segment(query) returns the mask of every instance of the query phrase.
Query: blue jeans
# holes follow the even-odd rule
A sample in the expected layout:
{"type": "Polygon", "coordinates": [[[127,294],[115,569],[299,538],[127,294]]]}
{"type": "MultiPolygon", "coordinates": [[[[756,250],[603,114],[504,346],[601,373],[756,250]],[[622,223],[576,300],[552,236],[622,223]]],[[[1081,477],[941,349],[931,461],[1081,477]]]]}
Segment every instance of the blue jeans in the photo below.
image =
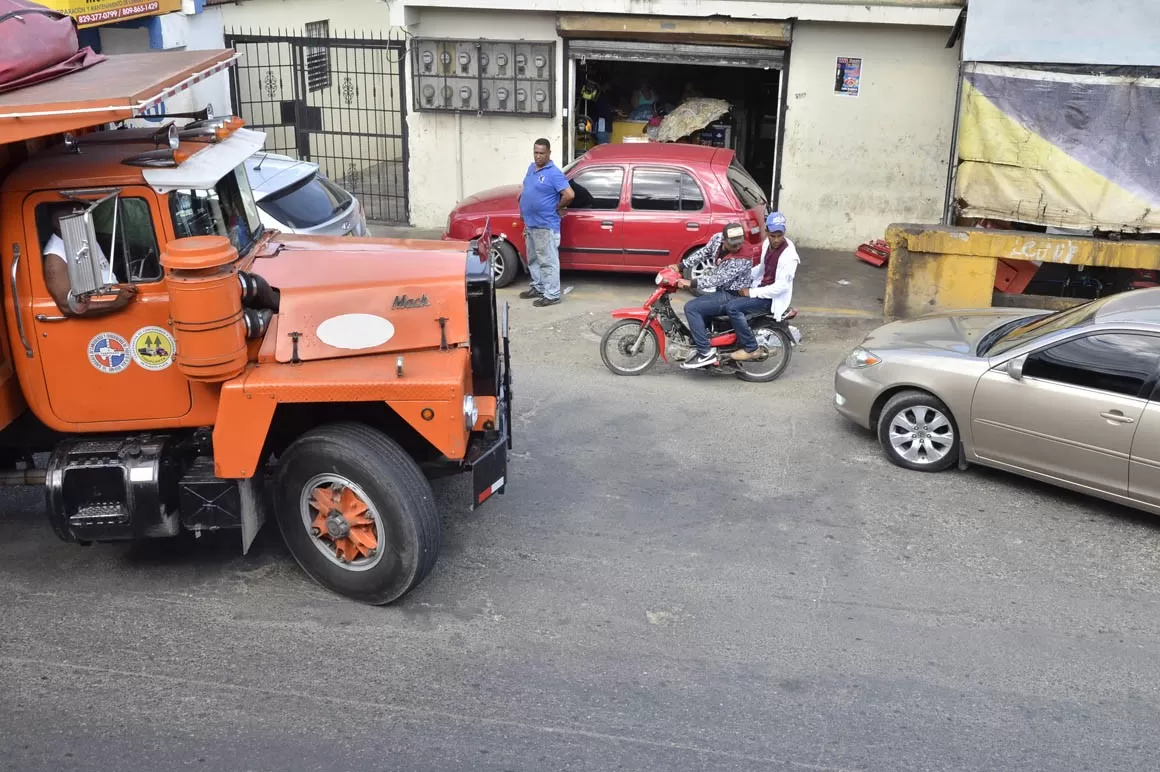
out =
{"type": "Polygon", "coordinates": [[[525,241],[531,287],[547,299],[558,299],[561,295],[559,263],[560,232],[545,228],[526,228],[525,233],[525,241]]]}
{"type": "Polygon", "coordinates": [[[711,349],[705,318],[728,314],[731,320],[739,342],[747,352],[757,351],[758,345],[745,317],[747,312],[769,310],[771,303],[768,299],[742,297],[734,293],[721,291],[695,298],[687,302],[684,308],[689,327],[698,351],[703,354],[711,349]]]}
{"type": "Polygon", "coordinates": [[[742,297],[734,297],[726,306],[726,312],[730,318],[740,344],[748,353],[757,352],[758,344],[746,318],[747,313],[764,311],[768,313],[771,309],[771,300],[762,298],[742,297]]]}

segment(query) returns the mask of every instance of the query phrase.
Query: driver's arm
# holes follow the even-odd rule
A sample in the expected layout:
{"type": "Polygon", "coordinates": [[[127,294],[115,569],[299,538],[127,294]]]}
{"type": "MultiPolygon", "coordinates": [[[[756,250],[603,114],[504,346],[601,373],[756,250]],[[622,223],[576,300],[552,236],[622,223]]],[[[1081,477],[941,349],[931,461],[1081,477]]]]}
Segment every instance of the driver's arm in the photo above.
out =
{"type": "Polygon", "coordinates": [[[110,301],[75,300],[75,306],[79,311],[75,312],[69,307],[68,296],[70,288],[67,266],[64,260],[54,253],[47,253],[45,257],[44,272],[47,287],[60,312],[67,317],[99,317],[119,310],[125,307],[136,293],[136,288],[131,286],[118,288],[117,295],[110,301]]]}

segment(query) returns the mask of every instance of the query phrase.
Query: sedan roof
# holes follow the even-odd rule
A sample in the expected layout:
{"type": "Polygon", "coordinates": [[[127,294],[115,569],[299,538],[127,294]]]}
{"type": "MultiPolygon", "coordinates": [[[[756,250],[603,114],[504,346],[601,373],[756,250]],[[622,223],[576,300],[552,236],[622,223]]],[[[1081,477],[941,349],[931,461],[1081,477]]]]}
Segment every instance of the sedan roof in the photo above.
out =
{"type": "Polygon", "coordinates": [[[1113,323],[1160,324],[1160,287],[1144,289],[1132,290],[1108,296],[1095,312],[1094,319],[1095,324],[1113,323]]]}

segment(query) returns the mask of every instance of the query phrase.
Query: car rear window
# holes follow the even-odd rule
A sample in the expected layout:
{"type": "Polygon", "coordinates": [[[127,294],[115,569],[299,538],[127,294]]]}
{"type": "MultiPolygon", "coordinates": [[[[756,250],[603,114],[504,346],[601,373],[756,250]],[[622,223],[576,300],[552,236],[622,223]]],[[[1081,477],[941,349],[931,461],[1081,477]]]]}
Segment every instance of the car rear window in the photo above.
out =
{"type": "Polygon", "coordinates": [[[728,167],[727,175],[730,183],[736,195],[744,209],[765,208],[767,204],[767,200],[763,190],[747,171],[735,160],[728,167]]]}
{"type": "Polygon", "coordinates": [[[316,226],[335,218],[349,207],[352,200],[352,196],[330,180],[320,175],[315,175],[295,185],[270,195],[259,202],[261,208],[277,220],[293,228],[308,228],[316,226]]]}

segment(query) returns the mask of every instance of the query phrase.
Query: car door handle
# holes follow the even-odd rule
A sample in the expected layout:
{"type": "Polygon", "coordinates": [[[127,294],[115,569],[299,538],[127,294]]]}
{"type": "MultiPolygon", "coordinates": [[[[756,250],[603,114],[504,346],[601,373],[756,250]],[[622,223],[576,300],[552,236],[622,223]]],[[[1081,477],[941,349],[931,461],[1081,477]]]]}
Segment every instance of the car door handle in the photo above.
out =
{"type": "Polygon", "coordinates": [[[699,224],[695,222],[686,222],[686,229],[692,231],[699,230],[699,224]]]}
{"type": "Polygon", "coordinates": [[[52,316],[44,314],[37,314],[35,318],[39,322],[48,322],[63,321],[68,318],[64,316],[52,316]]]}
{"type": "Polygon", "coordinates": [[[607,230],[611,230],[614,224],[613,221],[601,221],[601,228],[607,230]]]}
{"type": "Polygon", "coordinates": [[[1110,422],[1125,424],[1134,423],[1134,419],[1124,415],[1120,410],[1113,410],[1111,411],[1101,412],[1100,416],[1110,422]]]}

